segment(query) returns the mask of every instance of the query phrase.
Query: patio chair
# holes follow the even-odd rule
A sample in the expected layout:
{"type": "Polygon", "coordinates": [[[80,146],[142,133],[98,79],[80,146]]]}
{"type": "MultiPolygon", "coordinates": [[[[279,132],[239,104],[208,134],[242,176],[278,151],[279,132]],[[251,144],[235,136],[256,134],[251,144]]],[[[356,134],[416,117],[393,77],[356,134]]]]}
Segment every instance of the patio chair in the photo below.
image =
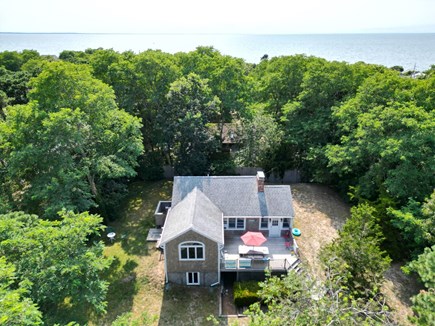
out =
{"type": "Polygon", "coordinates": [[[289,242],[285,242],[285,248],[288,250],[292,249],[291,248],[291,243],[289,242]]]}
{"type": "Polygon", "coordinates": [[[225,260],[225,268],[228,269],[237,269],[237,261],[235,260],[225,260]]]}
{"type": "Polygon", "coordinates": [[[239,260],[239,268],[251,268],[251,259],[241,258],[239,260]]]}

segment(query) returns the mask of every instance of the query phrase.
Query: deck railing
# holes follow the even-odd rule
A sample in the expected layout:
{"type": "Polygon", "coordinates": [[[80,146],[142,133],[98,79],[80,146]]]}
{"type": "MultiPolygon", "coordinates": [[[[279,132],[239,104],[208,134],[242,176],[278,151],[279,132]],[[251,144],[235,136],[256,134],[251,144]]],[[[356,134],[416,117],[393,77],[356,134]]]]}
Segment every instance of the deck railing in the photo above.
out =
{"type": "Polygon", "coordinates": [[[271,271],[285,271],[292,267],[292,262],[285,258],[279,259],[274,259],[267,257],[263,259],[235,258],[236,259],[221,259],[221,270],[224,271],[263,271],[268,268],[271,271]]]}

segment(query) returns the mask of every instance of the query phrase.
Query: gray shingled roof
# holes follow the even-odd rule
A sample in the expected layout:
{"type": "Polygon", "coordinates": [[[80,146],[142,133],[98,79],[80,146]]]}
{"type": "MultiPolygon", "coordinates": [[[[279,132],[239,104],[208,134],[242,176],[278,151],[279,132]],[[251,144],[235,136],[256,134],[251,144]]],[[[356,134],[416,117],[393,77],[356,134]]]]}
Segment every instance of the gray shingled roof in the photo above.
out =
{"type": "Polygon", "coordinates": [[[292,201],[292,196],[290,186],[286,185],[271,185],[269,186],[265,186],[264,191],[265,196],[266,200],[266,204],[268,208],[268,216],[294,216],[292,201]]]}
{"type": "Polygon", "coordinates": [[[188,230],[192,230],[208,238],[221,244],[224,244],[223,231],[223,224],[222,211],[202,192],[197,188],[194,187],[182,200],[173,205],[167,216],[160,243],[162,245],[188,230]]]}
{"type": "Polygon", "coordinates": [[[266,185],[263,192],[258,192],[256,176],[175,176],[172,197],[172,207],[174,207],[196,187],[200,190],[223,212],[224,216],[294,216],[290,186],[286,185],[272,186],[266,185]]]}

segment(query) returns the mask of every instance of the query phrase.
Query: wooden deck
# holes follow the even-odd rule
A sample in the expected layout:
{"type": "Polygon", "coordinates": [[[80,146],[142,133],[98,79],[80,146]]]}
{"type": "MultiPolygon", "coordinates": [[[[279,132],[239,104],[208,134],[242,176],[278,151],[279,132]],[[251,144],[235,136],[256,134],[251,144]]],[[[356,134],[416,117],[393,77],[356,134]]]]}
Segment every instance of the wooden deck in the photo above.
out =
{"type": "Polygon", "coordinates": [[[225,242],[222,259],[221,271],[263,271],[267,268],[272,271],[285,271],[297,266],[299,260],[295,252],[297,246],[296,242],[292,239],[290,241],[282,237],[270,238],[260,246],[263,247],[268,247],[269,254],[265,255],[261,258],[251,259],[239,255],[239,246],[244,244],[239,236],[233,237],[225,236],[225,242]]]}

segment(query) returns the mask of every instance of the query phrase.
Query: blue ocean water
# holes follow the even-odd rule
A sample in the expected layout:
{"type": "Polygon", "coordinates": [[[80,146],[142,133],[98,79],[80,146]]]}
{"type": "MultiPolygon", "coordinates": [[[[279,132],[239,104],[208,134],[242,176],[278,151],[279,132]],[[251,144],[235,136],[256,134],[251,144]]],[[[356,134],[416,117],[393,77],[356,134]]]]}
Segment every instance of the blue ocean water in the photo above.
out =
{"type": "Polygon", "coordinates": [[[132,50],[137,53],[149,49],[158,49],[171,53],[192,51],[198,46],[212,46],[224,54],[242,58],[251,63],[258,63],[263,55],[267,53],[270,57],[282,55],[303,54],[318,56],[330,60],[345,61],[351,63],[361,61],[389,66],[401,65],[407,70],[415,69],[421,71],[427,70],[431,65],[435,64],[435,33],[419,34],[340,34],[278,35],[194,34],[24,34],[0,33],[0,51],[11,50],[35,49],[42,54],[58,55],[62,50],[84,50],[88,48],[112,48],[118,51],[132,50]]]}

